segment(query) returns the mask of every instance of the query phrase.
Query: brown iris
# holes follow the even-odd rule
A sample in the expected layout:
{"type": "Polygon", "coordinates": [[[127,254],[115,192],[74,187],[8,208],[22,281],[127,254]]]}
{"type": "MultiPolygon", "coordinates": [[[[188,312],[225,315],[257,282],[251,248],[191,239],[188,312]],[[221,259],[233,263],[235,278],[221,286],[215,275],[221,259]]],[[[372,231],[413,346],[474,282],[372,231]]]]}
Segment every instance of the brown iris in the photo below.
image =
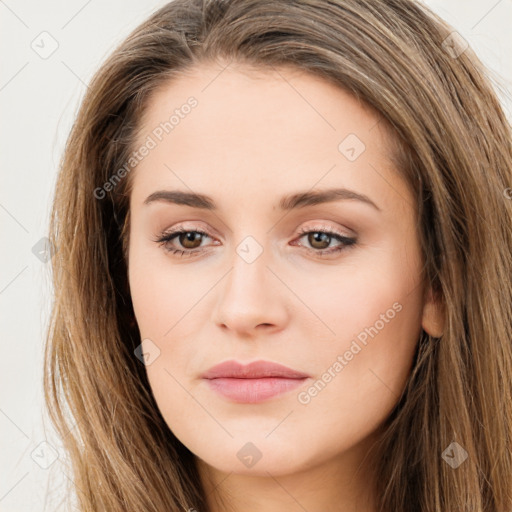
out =
{"type": "Polygon", "coordinates": [[[332,237],[325,233],[321,232],[312,232],[308,234],[308,241],[311,245],[313,247],[317,249],[324,249],[328,247],[332,237]],[[319,247],[317,244],[321,244],[319,245],[325,244],[326,240],[327,242],[328,243],[324,246],[319,247]]]}
{"type": "Polygon", "coordinates": [[[186,232],[179,234],[179,241],[181,245],[185,248],[190,249],[194,249],[200,246],[203,235],[201,233],[193,232],[186,232]],[[197,245],[193,245],[197,243],[198,241],[197,245]]]}

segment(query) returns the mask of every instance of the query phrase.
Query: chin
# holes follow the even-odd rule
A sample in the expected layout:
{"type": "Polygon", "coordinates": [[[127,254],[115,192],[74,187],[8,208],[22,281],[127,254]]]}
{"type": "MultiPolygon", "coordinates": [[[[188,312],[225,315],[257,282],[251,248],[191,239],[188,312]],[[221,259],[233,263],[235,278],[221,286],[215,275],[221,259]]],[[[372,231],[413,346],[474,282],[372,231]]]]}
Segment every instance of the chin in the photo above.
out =
{"type": "Polygon", "coordinates": [[[298,444],[289,438],[289,444],[284,444],[282,439],[269,440],[261,437],[244,437],[243,441],[238,437],[227,439],[223,444],[217,440],[212,442],[210,436],[204,436],[211,441],[208,447],[202,446],[197,450],[192,450],[197,457],[206,464],[221,472],[245,475],[268,477],[269,473],[276,477],[301,471],[320,462],[321,457],[297,449],[298,444]],[[214,443],[216,449],[212,449],[214,443]]]}

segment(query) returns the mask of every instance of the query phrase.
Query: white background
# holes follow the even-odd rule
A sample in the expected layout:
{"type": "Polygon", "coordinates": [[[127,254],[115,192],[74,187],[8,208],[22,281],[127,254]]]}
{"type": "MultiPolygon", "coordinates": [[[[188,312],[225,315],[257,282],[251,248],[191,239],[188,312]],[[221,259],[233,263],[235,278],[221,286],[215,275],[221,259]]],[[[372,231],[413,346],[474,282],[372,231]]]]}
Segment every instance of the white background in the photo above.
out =
{"type": "MultiPolygon", "coordinates": [[[[32,248],[46,235],[53,187],[60,156],[77,108],[92,75],[112,49],[136,26],[167,1],[113,0],[86,0],[34,2],[21,0],[0,0],[0,44],[2,60],[0,79],[0,156],[1,160],[0,219],[2,247],[0,266],[1,350],[0,367],[1,382],[0,393],[0,512],[42,511],[45,497],[49,504],[47,510],[57,510],[58,489],[49,496],[46,489],[50,472],[58,482],[67,478],[62,469],[63,451],[50,430],[43,431],[42,384],[42,349],[51,298],[49,266],[33,255],[32,248]],[[58,49],[44,60],[30,46],[42,31],[47,31],[58,43],[58,49]],[[47,470],[38,465],[51,462],[52,449],[40,445],[46,438],[55,446],[60,457],[47,470]]],[[[512,81],[512,0],[428,0],[428,4],[451,24],[470,44],[499,81],[500,95],[510,120],[512,81]]]]}

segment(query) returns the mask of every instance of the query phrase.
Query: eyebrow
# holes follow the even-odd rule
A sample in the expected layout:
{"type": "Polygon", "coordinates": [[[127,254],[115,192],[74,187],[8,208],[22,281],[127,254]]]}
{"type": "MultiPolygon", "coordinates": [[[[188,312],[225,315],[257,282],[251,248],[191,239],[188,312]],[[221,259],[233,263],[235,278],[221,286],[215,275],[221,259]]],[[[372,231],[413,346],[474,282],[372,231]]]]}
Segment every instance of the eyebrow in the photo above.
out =
{"type": "MultiPolygon", "coordinates": [[[[281,210],[285,211],[340,200],[356,200],[369,205],[379,211],[382,211],[369,197],[346,188],[336,188],[332,189],[300,192],[285,196],[280,201],[279,206],[281,210]]],[[[203,194],[174,190],[159,190],[149,195],[144,202],[145,206],[157,201],[209,210],[216,210],[217,206],[212,198],[203,194]]]]}

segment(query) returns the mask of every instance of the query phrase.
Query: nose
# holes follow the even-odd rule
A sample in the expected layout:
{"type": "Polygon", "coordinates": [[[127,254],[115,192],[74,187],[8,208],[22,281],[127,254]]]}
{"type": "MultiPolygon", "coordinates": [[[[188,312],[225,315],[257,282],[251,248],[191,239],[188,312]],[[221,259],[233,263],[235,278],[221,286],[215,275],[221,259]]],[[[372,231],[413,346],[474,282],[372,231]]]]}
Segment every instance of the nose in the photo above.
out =
{"type": "Polygon", "coordinates": [[[249,262],[235,252],[232,261],[232,268],[223,281],[219,299],[216,303],[213,314],[213,322],[224,330],[228,329],[240,336],[254,336],[264,329],[267,333],[283,329],[287,320],[286,299],[286,291],[284,286],[267,266],[266,250],[253,261],[249,262]]]}

